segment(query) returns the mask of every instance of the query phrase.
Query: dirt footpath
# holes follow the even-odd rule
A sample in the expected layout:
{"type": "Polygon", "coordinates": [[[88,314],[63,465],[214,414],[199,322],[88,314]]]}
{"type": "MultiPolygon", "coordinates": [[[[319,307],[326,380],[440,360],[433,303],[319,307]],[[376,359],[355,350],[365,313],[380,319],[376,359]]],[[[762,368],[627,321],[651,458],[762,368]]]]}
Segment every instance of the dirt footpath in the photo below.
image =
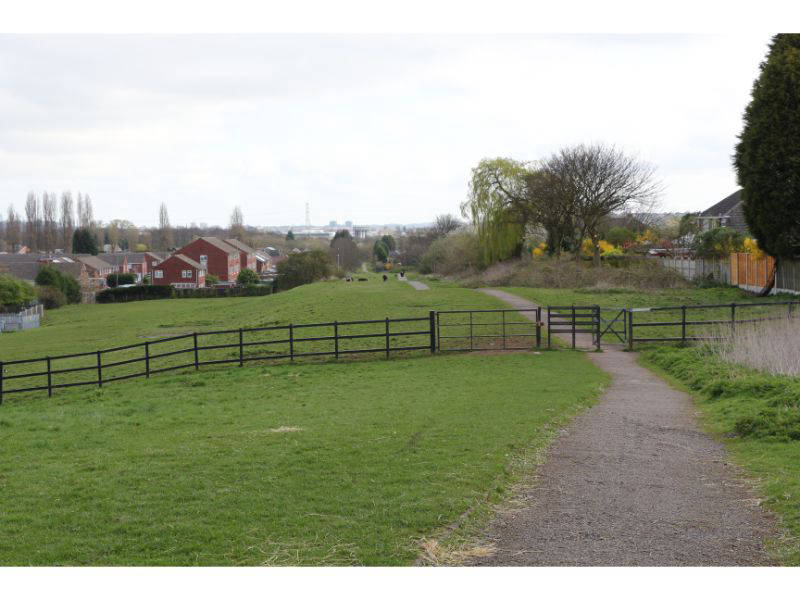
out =
{"type": "MultiPolygon", "coordinates": [[[[636,354],[608,348],[603,353],[588,353],[589,358],[613,377],[612,383],[598,403],[580,416],[555,440],[537,474],[524,484],[520,496],[498,514],[486,532],[484,542],[497,548],[493,555],[476,560],[476,565],[760,565],[771,564],[763,546],[764,538],[774,533],[772,520],[760,509],[757,500],[730,463],[723,447],[699,430],[691,399],[636,363],[636,354]]],[[[518,308],[531,308],[531,302],[496,290],[483,290],[518,308]]]]}

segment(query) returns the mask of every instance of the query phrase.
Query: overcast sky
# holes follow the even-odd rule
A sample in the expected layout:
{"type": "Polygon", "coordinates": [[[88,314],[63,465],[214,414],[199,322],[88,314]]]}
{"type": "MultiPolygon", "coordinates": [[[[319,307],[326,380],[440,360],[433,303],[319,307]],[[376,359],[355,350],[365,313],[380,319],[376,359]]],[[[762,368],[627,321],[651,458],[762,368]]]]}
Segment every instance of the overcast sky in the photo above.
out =
{"type": "Polygon", "coordinates": [[[306,201],[310,204],[312,222],[401,223],[425,222],[444,212],[457,213],[466,193],[471,168],[483,157],[507,156],[522,160],[541,159],[561,146],[583,142],[611,143],[654,164],[665,187],[662,211],[701,210],[737,189],[730,159],[759,62],[765,57],[768,35],[617,36],[605,35],[453,36],[327,36],[286,34],[253,36],[86,36],[0,36],[0,210],[13,203],[20,212],[29,189],[90,193],[97,220],[123,218],[144,226],[156,225],[159,204],[166,201],[172,224],[227,224],[233,207],[240,204],[247,225],[303,224],[306,201]]]}

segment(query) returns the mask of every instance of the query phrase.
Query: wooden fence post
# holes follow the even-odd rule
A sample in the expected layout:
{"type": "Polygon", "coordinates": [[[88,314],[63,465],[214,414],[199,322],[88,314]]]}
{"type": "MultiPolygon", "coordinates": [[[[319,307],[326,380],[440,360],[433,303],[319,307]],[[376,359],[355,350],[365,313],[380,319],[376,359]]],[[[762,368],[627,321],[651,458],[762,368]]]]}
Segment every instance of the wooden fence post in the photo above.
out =
{"type": "Polygon", "coordinates": [[[98,384],[99,387],[102,387],[102,369],[101,356],[101,352],[99,349],[96,353],[97,361],[98,384]]]}
{"type": "Polygon", "coordinates": [[[593,310],[595,321],[595,333],[596,339],[595,343],[596,347],[596,351],[601,351],[601,333],[600,306],[596,305],[593,310]]]}
{"type": "Polygon", "coordinates": [[[1,360],[0,363],[0,405],[2,405],[3,399],[3,390],[4,368],[4,364],[1,360]]]}
{"type": "Polygon", "coordinates": [[[502,322],[502,340],[503,348],[505,351],[506,347],[506,329],[505,314],[505,310],[501,310],[502,322]]]}
{"type": "Polygon", "coordinates": [[[146,378],[150,378],[150,358],[149,345],[149,341],[146,341],[144,347],[145,345],[145,354],[146,378]]]}
{"type": "Polygon", "coordinates": [[[735,334],[735,311],[736,305],[733,301],[731,304],[731,334],[735,334]]]}
{"type": "Polygon", "coordinates": [[[571,323],[572,349],[576,349],[576,314],[575,305],[573,304],[571,308],[571,323]]]}
{"type": "Polygon", "coordinates": [[[541,348],[541,328],[542,324],[541,317],[541,311],[542,311],[541,307],[537,307],[535,315],[536,315],[536,344],[537,348],[541,348]]]}
{"type": "Polygon", "coordinates": [[[633,352],[634,336],[634,324],[633,309],[628,307],[628,350],[633,352]]]}
{"type": "Polygon", "coordinates": [[[436,328],[435,330],[436,314],[432,309],[429,313],[429,319],[430,341],[430,351],[433,355],[436,351],[436,328]]]}
{"type": "Polygon", "coordinates": [[[290,360],[293,361],[294,359],[294,347],[293,328],[293,324],[289,323],[289,333],[290,355],[290,360]]]}
{"type": "Polygon", "coordinates": [[[239,327],[239,366],[242,367],[243,365],[243,329],[239,327]]]}
{"type": "Polygon", "coordinates": [[[48,397],[52,397],[52,386],[51,359],[49,356],[46,358],[47,370],[47,375],[48,397]]]}
{"type": "Polygon", "coordinates": [[[334,346],[335,359],[339,359],[339,344],[338,325],[338,321],[334,321],[334,346]]]}
{"type": "Polygon", "coordinates": [[[681,308],[682,312],[682,341],[685,345],[686,341],[686,306],[682,306],[681,308]]]}
{"type": "Polygon", "coordinates": [[[198,343],[197,332],[193,332],[194,352],[194,363],[195,371],[199,369],[198,343]]]}
{"type": "Polygon", "coordinates": [[[389,319],[390,318],[386,317],[385,322],[385,346],[386,358],[389,358],[390,350],[390,339],[389,334],[390,328],[389,323],[389,319]]]}

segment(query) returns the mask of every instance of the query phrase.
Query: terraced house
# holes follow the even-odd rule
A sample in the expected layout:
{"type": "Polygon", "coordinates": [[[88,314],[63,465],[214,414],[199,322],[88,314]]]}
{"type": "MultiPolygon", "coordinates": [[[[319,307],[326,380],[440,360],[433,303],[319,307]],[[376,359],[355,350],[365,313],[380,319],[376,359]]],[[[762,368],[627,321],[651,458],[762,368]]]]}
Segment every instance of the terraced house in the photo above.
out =
{"type": "MultiPolygon", "coordinates": [[[[177,251],[176,254],[182,255],[195,261],[205,272],[217,276],[221,282],[234,284],[241,269],[240,251],[236,248],[216,237],[208,236],[197,238],[177,251]]],[[[155,277],[153,283],[158,283],[155,277]]]]}
{"type": "Polygon", "coordinates": [[[179,253],[173,255],[159,263],[153,270],[153,283],[156,285],[171,285],[177,288],[194,288],[205,287],[205,277],[206,271],[199,263],[179,253]]]}

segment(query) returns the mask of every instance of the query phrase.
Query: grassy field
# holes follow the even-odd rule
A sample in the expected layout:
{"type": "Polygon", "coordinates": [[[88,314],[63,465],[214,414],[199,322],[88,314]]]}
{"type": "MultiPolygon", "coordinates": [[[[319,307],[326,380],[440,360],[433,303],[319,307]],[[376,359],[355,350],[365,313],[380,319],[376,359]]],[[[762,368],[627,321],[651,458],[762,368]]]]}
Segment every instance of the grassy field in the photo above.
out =
{"type": "Polygon", "coordinates": [[[6,565],[110,565],[409,564],[416,558],[420,539],[438,535],[469,510],[464,528],[487,514],[487,506],[500,498],[518,473],[513,464],[545,446],[554,428],[594,399],[607,378],[579,352],[491,355],[468,354],[331,364],[249,366],[117,383],[113,388],[65,390],[49,400],[43,397],[5,403],[0,410],[0,563],[6,565]]]}
{"type": "Polygon", "coordinates": [[[788,565],[800,565],[800,378],[795,377],[768,375],[723,362],[703,347],[678,348],[661,346],[646,348],[641,355],[642,363],[685,388],[695,397],[705,428],[723,442],[757,487],[766,507],[779,516],[786,533],[773,547],[776,558],[788,565]]]}
{"type": "MultiPolygon", "coordinates": [[[[47,312],[43,326],[37,329],[1,335],[0,361],[88,352],[133,344],[140,346],[107,353],[102,356],[103,365],[121,364],[103,368],[104,381],[145,371],[143,342],[150,342],[150,355],[167,355],[151,361],[151,370],[173,368],[193,362],[193,339],[189,337],[173,341],[163,341],[169,337],[197,331],[222,330],[283,325],[414,317],[425,319],[420,322],[392,324],[390,340],[391,347],[429,346],[430,337],[425,335],[403,335],[407,332],[424,332],[429,330],[428,316],[430,309],[505,308],[499,301],[478,292],[443,283],[431,283],[431,290],[417,291],[406,283],[392,279],[384,283],[379,275],[371,274],[367,282],[330,281],[300,287],[271,296],[238,298],[157,300],[114,304],[74,305],[47,312]]],[[[291,350],[286,329],[245,334],[243,341],[254,345],[245,348],[244,357],[288,355],[291,350]]],[[[85,369],[81,371],[53,375],[52,385],[97,380],[95,355],[53,361],[52,370],[85,369]]],[[[375,338],[358,338],[341,341],[339,350],[344,351],[384,347],[384,340],[375,338]]],[[[200,350],[198,361],[231,360],[238,357],[238,347],[200,350]]],[[[332,352],[335,347],[332,340],[293,343],[294,353],[332,352]]],[[[338,328],[339,335],[383,334],[384,323],[364,325],[343,325],[338,328]]],[[[5,366],[5,377],[46,372],[46,363],[42,362],[5,366]]],[[[238,344],[238,332],[200,337],[197,344],[202,347],[238,344]]],[[[47,376],[5,380],[5,391],[47,385],[47,376]]],[[[295,338],[317,338],[334,335],[334,328],[330,325],[298,329],[295,338]]],[[[464,334],[463,326],[448,333],[464,334]]]]}

